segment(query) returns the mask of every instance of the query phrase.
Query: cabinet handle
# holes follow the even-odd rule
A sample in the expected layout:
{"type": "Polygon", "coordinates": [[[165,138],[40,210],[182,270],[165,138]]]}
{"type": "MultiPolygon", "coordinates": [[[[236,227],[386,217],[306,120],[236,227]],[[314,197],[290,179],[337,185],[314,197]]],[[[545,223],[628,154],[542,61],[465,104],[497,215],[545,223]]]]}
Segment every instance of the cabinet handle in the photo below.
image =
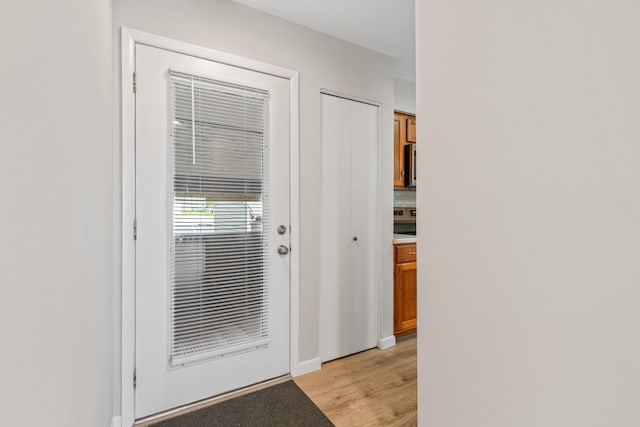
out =
{"type": "Polygon", "coordinates": [[[408,252],[409,255],[416,255],[416,252],[408,252]]]}
{"type": "Polygon", "coordinates": [[[403,169],[401,172],[401,177],[403,177],[404,179],[405,172],[403,169]]]}

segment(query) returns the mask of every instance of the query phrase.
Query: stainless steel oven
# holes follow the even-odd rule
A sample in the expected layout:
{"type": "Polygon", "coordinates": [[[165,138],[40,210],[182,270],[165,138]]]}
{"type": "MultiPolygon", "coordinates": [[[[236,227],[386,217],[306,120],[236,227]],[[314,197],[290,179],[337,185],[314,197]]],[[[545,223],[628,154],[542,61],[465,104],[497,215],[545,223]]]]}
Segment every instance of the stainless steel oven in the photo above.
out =
{"type": "Polygon", "coordinates": [[[416,235],[416,224],[417,212],[416,208],[394,208],[394,234],[405,234],[416,235]]]}
{"type": "Polygon", "coordinates": [[[405,172],[405,187],[414,189],[416,186],[416,166],[417,162],[416,151],[416,144],[408,144],[404,146],[405,172]]]}

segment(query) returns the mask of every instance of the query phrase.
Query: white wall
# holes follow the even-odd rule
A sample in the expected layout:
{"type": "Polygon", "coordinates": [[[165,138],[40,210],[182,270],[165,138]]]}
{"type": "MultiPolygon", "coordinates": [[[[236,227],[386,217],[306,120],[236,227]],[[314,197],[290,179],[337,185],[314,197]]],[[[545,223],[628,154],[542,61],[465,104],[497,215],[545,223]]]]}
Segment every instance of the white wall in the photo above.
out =
{"type": "Polygon", "coordinates": [[[416,86],[415,82],[410,81],[395,77],[394,80],[394,100],[395,110],[407,113],[416,114],[416,86]]]}
{"type": "Polygon", "coordinates": [[[112,410],[111,378],[112,296],[112,237],[111,2],[106,0],[61,0],[52,2],[42,1],[7,2],[0,16],[0,37],[2,96],[0,107],[2,142],[0,146],[0,189],[3,199],[0,209],[0,383],[0,424],[8,426],[110,426],[112,410]]]}
{"type": "Polygon", "coordinates": [[[640,426],[640,167],[640,7],[636,0],[587,2],[578,0],[545,0],[530,2],[460,0],[417,2],[417,115],[430,125],[419,128],[421,154],[418,237],[421,249],[418,262],[425,267],[419,273],[419,417],[421,425],[442,427],[459,426],[493,427],[510,426],[640,426]]]}
{"type": "MultiPolygon", "coordinates": [[[[383,232],[384,261],[380,263],[381,277],[385,284],[383,294],[381,336],[386,337],[392,335],[392,207],[393,203],[392,186],[393,131],[392,127],[393,101],[393,61],[387,57],[226,0],[177,0],[139,1],[115,0],[114,5],[114,41],[118,44],[120,27],[124,26],[300,71],[300,240],[300,362],[318,357],[318,242],[321,231],[318,226],[320,219],[320,197],[322,193],[321,106],[320,92],[322,88],[382,102],[384,119],[382,135],[386,143],[381,154],[382,166],[380,177],[383,186],[390,188],[380,203],[383,221],[380,227],[383,232]]],[[[116,48],[114,60],[118,61],[120,53],[116,48]]],[[[119,92],[120,81],[116,79],[115,88],[119,92]]]]}

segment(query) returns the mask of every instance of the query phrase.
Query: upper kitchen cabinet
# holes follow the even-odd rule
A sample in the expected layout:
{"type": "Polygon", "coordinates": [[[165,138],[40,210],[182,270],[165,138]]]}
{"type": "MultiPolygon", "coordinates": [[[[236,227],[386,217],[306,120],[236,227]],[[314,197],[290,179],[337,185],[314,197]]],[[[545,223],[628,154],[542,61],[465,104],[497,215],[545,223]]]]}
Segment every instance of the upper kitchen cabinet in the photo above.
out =
{"type": "Polygon", "coordinates": [[[406,179],[405,175],[412,172],[406,170],[405,151],[405,146],[416,142],[416,117],[411,115],[395,112],[394,115],[394,189],[405,189],[406,185],[406,179]]]}
{"type": "Polygon", "coordinates": [[[416,143],[416,120],[415,116],[409,116],[408,115],[406,124],[407,126],[407,141],[411,143],[416,143]]]}

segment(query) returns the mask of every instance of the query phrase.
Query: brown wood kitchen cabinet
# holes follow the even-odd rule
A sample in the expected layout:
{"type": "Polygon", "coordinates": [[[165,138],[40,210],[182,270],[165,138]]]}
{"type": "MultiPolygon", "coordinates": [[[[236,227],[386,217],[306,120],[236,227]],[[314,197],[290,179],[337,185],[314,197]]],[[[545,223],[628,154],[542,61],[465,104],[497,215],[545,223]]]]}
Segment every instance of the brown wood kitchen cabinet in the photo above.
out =
{"type": "Polygon", "coordinates": [[[405,174],[410,172],[405,172],[404,147],[409,144],[416,142],[416,117],[411,115],[395,112],[394,115],[394,189],[405,189],[405,174]]]}
{"type": "Polygon", "coordinates": [[[417,292],[416,243],[410,243],[406,244],[394,244],[394,336],[401,336],[416,332],[417,324],[417,292]]]}
{"type": "Polygon", "coordinates": [[[411,143],[416,143],[416,120],[415,116],[408,116],[407,119],[407,141],[411,143]]]}

